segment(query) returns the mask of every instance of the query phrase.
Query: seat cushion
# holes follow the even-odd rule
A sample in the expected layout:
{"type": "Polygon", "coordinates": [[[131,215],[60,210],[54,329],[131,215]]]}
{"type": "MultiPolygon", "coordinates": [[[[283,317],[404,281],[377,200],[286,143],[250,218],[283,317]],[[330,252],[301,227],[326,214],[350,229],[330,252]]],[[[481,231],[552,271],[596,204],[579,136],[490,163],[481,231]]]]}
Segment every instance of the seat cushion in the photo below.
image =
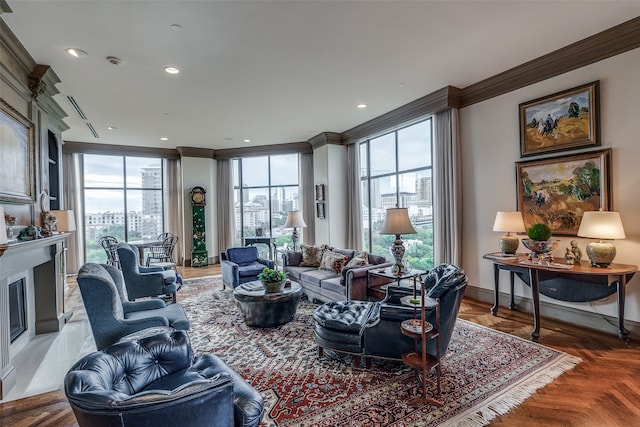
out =
{"type": "Polygon", "coordinates": [[[331,329],[355,332],[360,332],[363,328],[367,321],[371,310],[375,303],[359,301],[337,301],[323,304],[314,311],[313,317],[316,323],[322,327],[331,329]]]}
{"type": "Polygon", "coordinates": [[[287,274],[288,278],[293,279],[297,281],[301,281],[301,275],[306,272],[310,271],[315,270],[315,267],[305,267],[291,266],[287,266],[283,268],[285,269],[284,270],[287,274]]]}
{"type": "Polygon", "coordinates": [[[300,279],[303,283],[320,287],[320,282],[323,280],[330,279],[339,276],[335,272],[327,270],[317,269],[313,269],[308,271],[301,274],[300,279]]]}
{"type": "Polygon", "coordinates": [[[344,295],[344,299],[346,299],[346,286],[342,283],[341,276],[337,276],[339,277],[334,277],[329,279],[321,280],[320,285],[321,289],[334,293],[344,295]]]}
{"type": "Polygon", "coordinates": [[[251,277],[256,276],[263,271],[263,269],[267,266],[258,262],[254,262],[244,265],[239,265],[238,269],[239,277],[251,277]]]}

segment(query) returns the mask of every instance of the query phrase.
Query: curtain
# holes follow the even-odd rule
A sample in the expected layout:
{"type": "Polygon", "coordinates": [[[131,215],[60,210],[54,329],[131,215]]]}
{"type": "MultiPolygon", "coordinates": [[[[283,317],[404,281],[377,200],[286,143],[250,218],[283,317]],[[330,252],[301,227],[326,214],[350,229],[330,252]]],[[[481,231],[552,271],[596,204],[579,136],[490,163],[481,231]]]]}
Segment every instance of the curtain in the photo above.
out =
{"type": "Polygon", "coordinates": [[[184,208],[181,163],[180,159],[163,159],[164,181],[163,185],[165,194],[164,223],[163,225],[165,230],[174,234],[179,238],[174,249],[175,262],[179,265],[184,265],[185,256],[184,251],[185,246],[184,243],[185,234],[184,227],[184,208]]]}
{"type": "Polygon", "coordinates": [[[235,219],[233,177],[233,164],[231,159],[222,159],[217,161],[217,212],[217,247],[219,252],[223,252],[228,248],[236,246],[235,219]]]}
{"type": "Polygon", "coordinates": [[[461,162],[458,121],[458,109],[449,109],[434,115],[435,130],[434,135],[434,145],[433,184],[434,198],[433,202],[434,210],[434,266],[443,263],[449,263],[459,265],[461,256],[461,222],[462,210],[461,177],[461,162]]]}
{"type": "Polygon", "coordinates": [[[361,251],[363,248],[363,225],[361,195],[359,144],[355,143],[347,146],[347,175],[346,179],[347,191],[347,214],[346,247],[361,251]]]}
{"type": "Polygon", "coordinates": [[[307,227],[302,229],[302,242],[309,245],[315,245],[315,191],[314,182],[313,153],[302,153],[300,156],[300,168],[301,210],[307,227]]]}
{"type": "Polygon", "coordinates": [[[72,233],[65,243],[67,249],[66,266],[67,274],[76,274],[84,262],[84,232],[84,213],[82,207],[82,192],[81,179],[83,174],[82,159],[81,154],[63,153],[62,157],[63,207],[66,210],[73,210],[76,224],[76,231],[72,233]]]}

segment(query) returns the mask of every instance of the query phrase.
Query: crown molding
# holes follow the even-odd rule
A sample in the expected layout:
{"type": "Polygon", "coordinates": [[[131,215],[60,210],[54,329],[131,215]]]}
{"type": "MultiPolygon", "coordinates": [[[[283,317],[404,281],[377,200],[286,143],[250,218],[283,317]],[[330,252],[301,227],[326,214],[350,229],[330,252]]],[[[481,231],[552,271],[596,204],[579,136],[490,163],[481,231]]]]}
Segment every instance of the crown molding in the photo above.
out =
{"type": "Polygon", "coordinates": [[[214,160],[223,160],[244,157],[251,157],[271,155],[290,154],[296,153],[300,154],[313,152],[311,145],[307,141],[297,142],[271,145],[267,145],[248,147],[225,149],[215,150],[214,160]]]}
{"type": "Polygon", "coordinates": [[[215,150],[207,148],[189,147],[184,146],[175,147],[180,157],[186,157],[205,158],[214,159],[215,150]]]}
{"type": "Polygon", "coordinates": [[[106,155],[129,156],[135,156],[179,160],[180,156],[176,149],[170,149],[147,147],[142,147],[96,143],[92,143],[73,141],[64,141],[62,148],[63,153],[95,154],[106,155]]]}
{"type": "Polygon", "coordinates": [[[323,132],[308,140],[308,142],[311,146],[313,150],[314,150],[328,144],[342,145],[342,136],[340,133],[332,132],[323,132]]]}

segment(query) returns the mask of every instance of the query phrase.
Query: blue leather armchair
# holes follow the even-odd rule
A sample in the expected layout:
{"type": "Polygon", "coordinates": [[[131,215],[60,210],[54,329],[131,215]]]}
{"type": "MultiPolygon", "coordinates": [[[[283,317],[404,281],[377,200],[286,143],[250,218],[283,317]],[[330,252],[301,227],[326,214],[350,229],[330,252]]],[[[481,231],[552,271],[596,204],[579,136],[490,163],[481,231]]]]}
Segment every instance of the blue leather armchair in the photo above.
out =
{"type": "Polygon", "coordinates": [[[167,333],[153,334],[119,342],[100,351],[89,354],[74,364],[65,377],[64,386],[65,393],[80,426],[188,426],[193,427],[214,426],[257,427],[262,419],[264,404],[261,395],[239,375],[231,369],[218,357],[210,354],[194,355],[186,331],[175,331],[167,333]]]}
{"type": "Polygon", "coordinates": [[[170,326],[176,329],[187,330],[191,327],[182,306],[178,304],[165,305],[161,299],[154,299],[135,302],[128,302],[124,294],[123,277],[119,270],[112,266],[93,263],[87,263],[80,268],[77,279],[95,342],[98,349],[104,348],[114,343],[124,336],[148,328],[163,326],[170,326]]]}
{"type": "Polygon", "coordinates": [[[229,248],[224,252],[220,253],[220,261],[222,273],[223,287],[229,285],[234,288],[243,283],[257,280],[257,276],[265,267],[274,268],[274,262],[270,260],[259,257],[258,250],[255,246],[239,247],[229,248]]]}
{"type": "Polygon", "coordinates": [[[138,298],[147,297],[154,297],[162,295],[171,295],[174,303],[176,300],[176,293],[177,289],[176,280],[176,272],[173,270],[166,270],[160,266],[156,267],[144,267],[139,265],[138,252],[125,242],[120,242],[117,249],[122,273],[127,291],[128,299],[132,301],[138,298]]]}

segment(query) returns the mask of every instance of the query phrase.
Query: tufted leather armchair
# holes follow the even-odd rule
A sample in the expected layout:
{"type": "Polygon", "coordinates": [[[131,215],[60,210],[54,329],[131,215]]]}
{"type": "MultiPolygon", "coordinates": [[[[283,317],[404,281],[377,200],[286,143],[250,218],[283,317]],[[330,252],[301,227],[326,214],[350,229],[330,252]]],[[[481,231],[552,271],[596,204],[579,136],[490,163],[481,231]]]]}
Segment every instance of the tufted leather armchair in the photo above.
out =
{"type": "Polygon", "coordinates": [[[177,288],[176,281],[177,277],[175,271],[170,269],[166,271],[162,266],[153,267],[146,267],[140,266],[138,252],[125,242],[119,242],[117,249],[118,255],[122,272],[125,282],[128,298],[132,301],[139,298],[148,297],[154,297],[164,295],[171,295],[174,303],[176,301],[176,294],[177,288]]]}
{"type": "Polygon", "coordinates": [[[215,355],[207,354],[194,356],[187,333],[182,330],[149,335],[144,334],[119,342],[100,351],[89,354],[74,364],[65,376],[64,387],[65,393],[80,426],[155,426],[197,427],[204,426],[224,426],[247,427],[258,426],[262,418],[264,403],[259,393],[241,377],[215,355]]]}

